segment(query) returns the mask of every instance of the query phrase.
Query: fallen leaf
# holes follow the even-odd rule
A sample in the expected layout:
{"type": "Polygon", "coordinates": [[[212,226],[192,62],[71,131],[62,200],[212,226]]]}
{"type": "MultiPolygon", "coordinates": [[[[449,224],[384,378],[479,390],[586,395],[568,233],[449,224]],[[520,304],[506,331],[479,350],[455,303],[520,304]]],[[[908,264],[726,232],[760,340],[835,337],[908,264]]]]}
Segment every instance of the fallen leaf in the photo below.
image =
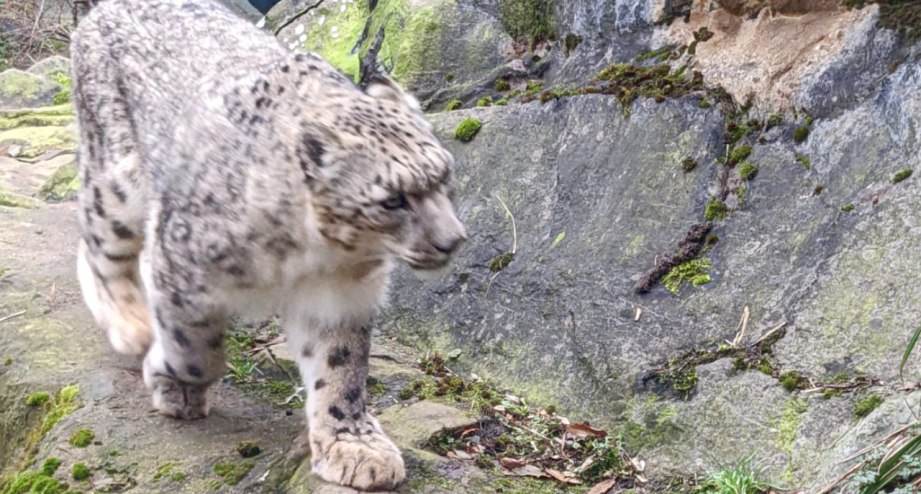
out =
{"type": "Polygon", "coordinates": [[[597,484],[590,489],[587,494],[607,494],[615,485],[618,479],[609,479],[601,482],[597,484]]]}
{"type": "Polygon", "coordinates": [[[523,476],[541,478],[548,477],[548,475],[539,468],[533,465],[526,465],[513,469],[504,469],[503,474],[510,476],[523,476]]]}
{"type": "Polygon", "coordinates": [[[545,471],[548,475],[557,480],[561,482],[573,484],[580,484],[581,482],[570,472],[560,472],[556,470],[547,468],[545,471]]]}
{"type": "Polygon", "coordinates": [[[476,432],[480,429],[473,427],[465,430],[460,434],[459,438],[462,439],[468,435],[474,432],[476,432]]]}
{"type": "Polygon", "coordinates": [[[645,461],[637,458],[630,458],[630,462],[634,469],[638,472],[643,472],[645,468],[645,461]]]}
{"type": "Polygon", "coordinates": [[[499,459],[500,464],[505,468],[509,469],[513,469],[521,467],[527,464],[523,461],[518,459],[508,457],[504,457],[499,459]]]}
{"type": "Polygon", "coordinates": [[[588,437],[599,438],[603,438],[607,436],[607,432],[603,430],[591,428],[587,422],[582,424],[572,424],[566,427],[566,433],[572,435],[577,438],[584,438],[588,437]]]}
{"type": "Polygon", "coordinates": [[[464,460],[468,460],[473,459],[473,456],[466,452],[462,450],[454,450],[448,452],[446,456],[449,458],[464,460]]]}

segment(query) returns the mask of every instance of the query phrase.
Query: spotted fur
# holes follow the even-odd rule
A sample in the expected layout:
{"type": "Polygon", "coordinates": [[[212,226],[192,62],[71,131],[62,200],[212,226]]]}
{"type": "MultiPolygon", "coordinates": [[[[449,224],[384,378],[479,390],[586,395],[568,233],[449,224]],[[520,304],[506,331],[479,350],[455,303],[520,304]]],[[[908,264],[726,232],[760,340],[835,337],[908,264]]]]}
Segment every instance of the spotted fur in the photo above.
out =
{"type": "Polygon", "coordinates": [[[163,413],[188,420],[208,415],[207,388],[224,374],[223,334],[231,314],[280,313],[305,383],[313,470],[324,479],[362,489],[392,488],[406,476],[400,453],[365,407],[371,321],[386,294],[390,272],[397,260],[423,272],[443,267],[466,236],[448,197],[453,159],[431,131],[415,100],[385,78],[361,90],[316,54],[291,54],[272,37],[241,20],[212,0],[107,0],[82,21],[72,38],[73,88],[80,138],[80,218],[83,234],[78,251],[78,272],[86,303],[118,352],[144,356],[143,375],[156,407],[163,413]]]}

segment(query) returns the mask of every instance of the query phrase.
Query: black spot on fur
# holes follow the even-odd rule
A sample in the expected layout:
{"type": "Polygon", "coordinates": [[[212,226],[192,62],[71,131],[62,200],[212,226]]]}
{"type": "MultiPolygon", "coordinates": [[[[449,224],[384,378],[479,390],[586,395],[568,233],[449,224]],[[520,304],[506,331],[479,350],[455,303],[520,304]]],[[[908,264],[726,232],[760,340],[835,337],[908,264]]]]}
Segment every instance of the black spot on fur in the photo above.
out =
{"type": "Polygon", "coordinates": [[[106,212],[103,206],[102,200],[102,196],[99,187],[93,187],[93,205],[97,215],[100,217],[105,218],[106,216],[106,212]]]}
{"type": "Polygon", "coordinates": [[[335,432],[338,436],[338,434],[349,433],[351,434],[352,432],[350,428],[348,427],[342,427],[336,429],[335,432]]]}
{"type": "Polygon", "coordinates": [[[370,467],[369,470],[369,475],[371,479],[372,482],[376,481],[376,477],[377,473],[375,468],[374,467],[370,467]]]}
{"type": "Polygon", "coordinates": [[[311,345],[306,343],[302,349],[302,356],[306,358],[309,358],[313,356],[313,349],[311,345]]]}
{"type": "Polygon", "coordinates": [[[184,333],[179,329],[174,329],[173,334],[174,339],[181,347],[186,348],[190,345],[190,341],[184,333]]]}
{"type": "Polygon", "coordinates": [[[125,240],[132,239],[135,237],[135,233],[130,229],[120,222],[116,220],[112,222],[112,227],[113,231],[118,238],[125,240]]]}
{"type": "Polygon", "coordinates": [[[290,66],[286,64],[281,67],[281,71],[284,73],[288,73],[290,70],[290,66]]]}
{"type": "Polygon", "coordinates": [[[201,378],[203,375],[202,370],[198,367],[194,365],[188,365],[187,370],[188,374],[196,378],[201,378]]]}
{"type": "MultiPolygon", "coordinates": [[[[127,199],[127,196],[125,192],[117,182],[112,182],[111,187],[112,192],[121,203],[125,203],[127,199]]],[[[87,177],[89,176],[89,172],[87,172],[87,177]]]]}
{"type": "Polygon", "coordinates": [[[344,420],[346,416],[341,409],[334,405],[331,405],[328,410],[330,415],[337,420],[344,420]]]}
{"type": "Polygon", "coordinates": [[[175,369],[167,362],[165,362],[165,366],[166,370],[170,377],[174,378],[175,379],[177,377],[175,369]]]}
{"type": "Polygon", "coordinates": [[[221,348],[223,343],[223,339],[219,336],[216,336],[212,338],[207,342],[208,347],[215,350],[221,348]]]}
{"type": "Polygon", "coordinates": [[[173,292],[170,298],[171,302],[174,306],[181,307],[186,303],[179,292],[173,292]]]}
{"type": "Polygon", "coordinates": [[[345,395],[345,399],[351,404],[356,402],[361,396],[361,391],[358,387],[350,389],[345,395]]]}
{"type": "Polygon", "coordinates": [[[106,259],[111,262],[119,263],[128,262],[134,261],[137,257],[133,254],[122,255],[105,252],[103,254],[106,259]]]}
{"type": "Polygon", "coordinates": [[[354,420],[360,420],[361,416],[362,416],[362,412],[356,412],[352,414],[351,418],[354,420]]]}
{"type": "Polygon", "coordinates": [[[318,379],[315,383],[315,390],[319,390],[326,386],[328,384],[322,379],[318,379]]]}
{"type": "Polygon", "coordinates": [[[346,347],[337,347],[331,351],[328,357],[327,361],[330,368],[335,368],[340,366],[346,363],[351,353],[346,347]]]}

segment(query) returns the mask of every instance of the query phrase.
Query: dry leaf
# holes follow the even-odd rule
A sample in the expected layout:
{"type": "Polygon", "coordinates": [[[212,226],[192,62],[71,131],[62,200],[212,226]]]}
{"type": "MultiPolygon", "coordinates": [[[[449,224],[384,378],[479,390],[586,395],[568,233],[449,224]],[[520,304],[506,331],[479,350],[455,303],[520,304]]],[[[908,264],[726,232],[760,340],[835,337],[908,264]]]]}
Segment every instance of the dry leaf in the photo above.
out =
{"type": "Polygon", "coordinates": [[[577,479],[573,473],[569,472],[560,472],[556,470],[547,468],[545,471],[548,475],[557,480],[561,482],[573,484],[580,484],[581,482],[577,479]]]}
{"type": "Polygon", "coordinates": [[[534,477],[541,478],[549,476],[539,468],[533,465],[525,465],[520,467],[512,469],[503,469],[503,474],[510,476],[521,476],[534,477]]]}
{"type": "Polygon", "coordinates": [[[460,434],[459,438],[462,439],[468,435],[472,433],[477,432],[479,429],[475,427],[471,428],[469,428],[465,430],[460,434]]]}
{"type": "Polygon", "coordinates": [[[455,450],[447,452],[446,456],[449,458],[464,460],[468,460],[473,459],[473,456],[466,452],[462,450],[455,450]]]}
{"type": "Polygon", "coordinates": [[[618,479],[609,479],[601,482],[597,484],[590,489],[587,494],[607,494],[615,485],[618,479]]]}
{"type": "Polygon", "coordinates": [[[499,459],[499,463],[505,468],[510,469],[514,469],[525,465],[526,463],[524,461],[517,459],[508,457],[504,457],[499,459]]]}
{"type": "Polygon", "coordinates": [[[603,430],[591,428],[587,422],[582,424],[575,424],[569,425],[566,429],[566,433],[578,438],[585,438],[589,437],[598,438],[603,438],[607,436],[607,432],[603,430]]]}

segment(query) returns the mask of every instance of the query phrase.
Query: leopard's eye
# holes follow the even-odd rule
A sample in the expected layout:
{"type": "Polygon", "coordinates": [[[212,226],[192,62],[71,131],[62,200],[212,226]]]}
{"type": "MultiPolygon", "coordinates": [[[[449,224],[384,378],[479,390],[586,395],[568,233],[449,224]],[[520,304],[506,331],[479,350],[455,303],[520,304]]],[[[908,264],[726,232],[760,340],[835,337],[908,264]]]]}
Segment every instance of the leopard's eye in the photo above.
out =
{"type": "Polygon", "coordinates": [[[394,210],[404,208],[407,204],[406,198],[404,194],[400,193],[390,197],[386,200],[381,203],[382,207],[388,210],[394,210]]]}

